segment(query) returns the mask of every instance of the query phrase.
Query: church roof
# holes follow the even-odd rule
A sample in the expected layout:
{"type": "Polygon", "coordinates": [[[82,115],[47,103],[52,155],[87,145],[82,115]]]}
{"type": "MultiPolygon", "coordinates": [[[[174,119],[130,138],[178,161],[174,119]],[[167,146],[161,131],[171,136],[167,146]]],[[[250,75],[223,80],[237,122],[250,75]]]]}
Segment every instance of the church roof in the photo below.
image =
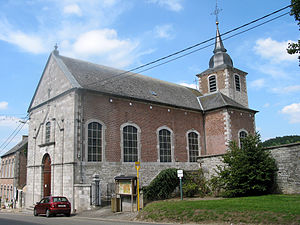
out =
{"type": "Polygon", "coordinates": [[[247,110],[248,111],[257,112],[257,111],[249,109],[242,105],[225,95],[220,92],[216,92],[208,95],[198,97],[202,110],[204,111],[208,111],[218,109],[218,108],[229,107],[247,110]]]}
{"type": "Polygon", "coordinates": [[[23,136],[23,138],[21,142],[20,142],[11,149],[5,153],[1,156],[2,158],[9,155],[13,154],[24,147],[27,143],[28,145],[28,136],[23,136]]]}
{"type": "Polygon", "coordinates": [[[129,72],[80,60],[67,57],[52,53],[52,56],[54,56],[60,66],[68,77],[72,84],[76,87],[112,95],[163,104],[190,109],[201,110],[198,102],[197,97],[202,95],[198,90],[176,84],[145,76],[140,74],[129,72]]]}

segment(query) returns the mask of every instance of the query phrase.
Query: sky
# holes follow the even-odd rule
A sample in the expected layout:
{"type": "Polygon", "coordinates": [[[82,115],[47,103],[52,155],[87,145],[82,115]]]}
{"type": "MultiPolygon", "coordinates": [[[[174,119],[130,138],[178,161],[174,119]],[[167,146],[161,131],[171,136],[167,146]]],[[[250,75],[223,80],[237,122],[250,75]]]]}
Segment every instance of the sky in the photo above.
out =
{"type": "MultiPolygon", "coordinates": [[[[1,155],[17,144],[28,131],[28,123],[23,123],[30,103],[49,56],[57,42],[59,54],[121,69],[128,70],[214,37],[216,30],[214,10],[216,5],[216,0],[21,0],[0,0],[0,151],[1,155]]],[[[264,140],[278,136],[291,135],[300,135],[300,75],[297,55],[286,54],[287,43],[299,39],[299,27],[292,16],[286,15],[273,21],[241,34],[225,40],[228,35],[223,37],[225,47],[233,61],[234,67],[247,72],[249,107],[258,111],[256,115],[256,127],[264,140]]],[[[221,34],[291,4],[289,0],[276,1],[272,0],[218,0],[219,14],[219,26],[221,34]]],[[[143,72],[144,75],[175,83],[196,87],[196,75],[207,69],[210,58],[213,54],[213,45],[179,59],[143,72]]],[[[286,9],[281,14],[290,11],[286,9]]]]}

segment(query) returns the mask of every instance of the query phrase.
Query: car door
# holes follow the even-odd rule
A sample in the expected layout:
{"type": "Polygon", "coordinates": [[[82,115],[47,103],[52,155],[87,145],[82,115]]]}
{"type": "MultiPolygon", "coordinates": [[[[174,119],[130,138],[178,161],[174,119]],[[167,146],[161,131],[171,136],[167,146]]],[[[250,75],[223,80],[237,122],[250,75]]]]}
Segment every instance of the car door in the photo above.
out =
{"type": "Polygon", "coordinates": [[[48,198],[44,198],[44,202],[42,204],[42,212],[41,213],[45,214],[47,209],[49,208],[50,203],[50,199],[48,198]]]}
{"type": "Polygon", "coordinates": [[[44,213],[43,212],[43,204],[45,200],[45,198],[41,200],[41,201],[36,204],[36,210],[38,214],[44,213]]]}

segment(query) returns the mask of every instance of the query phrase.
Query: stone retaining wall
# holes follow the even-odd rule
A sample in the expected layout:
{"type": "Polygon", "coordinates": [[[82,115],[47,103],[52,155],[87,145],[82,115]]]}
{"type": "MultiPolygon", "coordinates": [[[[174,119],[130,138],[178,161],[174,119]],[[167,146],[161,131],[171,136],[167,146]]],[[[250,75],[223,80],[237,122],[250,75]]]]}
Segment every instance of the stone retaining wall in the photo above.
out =
{"type": "MultiPolygon", "coordinates": [[[[270,151],[276,162],[278,169],[277,177],[277,181],[278,187],[280,192],[286,194],[293,194],[300,193],[300,143],[296,143],[292,144],[284,145],[279,146],[266,148],[267,151],[270,151]]],[[[212,156],[200,156],[198,160],[202,169],[203,169],[206,178],[209,179],[216,174],[217,165],[223,165],[222,159],[222,155],[214,155],[212,156]]]]}

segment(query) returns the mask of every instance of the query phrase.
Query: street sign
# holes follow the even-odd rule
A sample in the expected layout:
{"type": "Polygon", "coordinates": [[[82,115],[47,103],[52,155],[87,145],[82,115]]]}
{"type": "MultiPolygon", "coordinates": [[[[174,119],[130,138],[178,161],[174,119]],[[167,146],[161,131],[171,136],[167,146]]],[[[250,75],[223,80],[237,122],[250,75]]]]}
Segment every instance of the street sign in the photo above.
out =
{"type": "Polygon", "coordinates": [[[180,178],[184,177],[183,176],[183,170],[177,170],[177,176],[180,178]]]}

